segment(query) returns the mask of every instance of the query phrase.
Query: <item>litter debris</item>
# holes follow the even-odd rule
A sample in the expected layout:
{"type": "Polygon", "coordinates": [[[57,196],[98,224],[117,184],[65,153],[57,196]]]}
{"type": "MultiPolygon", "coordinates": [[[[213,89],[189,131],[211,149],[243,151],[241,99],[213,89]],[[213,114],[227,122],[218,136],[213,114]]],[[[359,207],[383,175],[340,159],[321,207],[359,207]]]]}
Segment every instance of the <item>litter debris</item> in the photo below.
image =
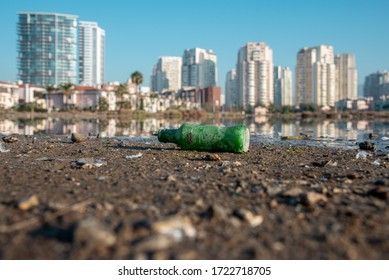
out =
{"type": "Polygon", "coordinates": [[[132,155],[128,155],[127,154],[126,159],[131,159],[138,158],[142,157],[142,153],[137,153],[139,154],[132,155]]]}
{"type": "Polygon", "coordinates": [[[100,167],[107,164],[106,162],[98,159],[96,160],[92,158],[79,158],[81,159],[77,159],[75,162],[77,165],[78,166],[83,169],[91,169],[96,167],[100,167]]]}
{"type": "Polygon", "coordinates": [[[376,160],[371,164],[378,166],[380,166],[380,160],[378,159],[376,160]]]}
{"type": "Polygon", "coordinates": [[[217,126],[202,124],[196,124],[186,123],[177,129],[161,129],[158,133],[158,141],[165,143],[174,143],[183,149],[187,150],[210,151],[218,151],[240,153],[249,151],[250,135],[248,128],[244,125],[228,126],[217,126]]]}
{"type": "Polygon", "coordinates": [[[371,154],[365,151],[359,151],[356,156],[356,159],[365,159],[368,157],[366,156],[371,156],[371,154]]]}
{"type": "Polygon", "coordinates": [[[1,143],[0,144],[0,151],[1,153],[5,153],[11,151],[9,149],[7,150],[3,147],[1,143]]]}
{"type": "Polygon", "coordinates": [[[389,137],[382,137],[381,140],[385,141],[389,140],[389,137]]]}
{"type": "Polygon", "coordinates": [[[359,144],[359,148],[362,150],[366,150],[375,151],[376,149],[376,144],[371,142],[365,141],[360,143],[359,144]]]}
{"type": "Polygon", "coordinates": [[[281,136],[281,140],[306,140],[311,138],[307,135],[303,134],[304,135],[300,135],[286,136],[281,136]]]}
{"type": "Polygon", "coordinates": [[[5,136],[1,139],[6,143],[14,143],[18,141],[19,141],[19,139],[15,137],[11,136],[5,136]]]}

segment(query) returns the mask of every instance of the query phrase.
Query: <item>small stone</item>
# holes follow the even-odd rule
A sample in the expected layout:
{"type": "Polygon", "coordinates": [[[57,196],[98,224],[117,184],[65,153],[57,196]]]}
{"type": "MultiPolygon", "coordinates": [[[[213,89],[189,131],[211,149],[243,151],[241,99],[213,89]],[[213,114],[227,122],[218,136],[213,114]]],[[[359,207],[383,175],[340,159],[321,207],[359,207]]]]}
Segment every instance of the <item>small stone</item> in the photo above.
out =
{"type": "Polygon", "coordinates": [[[164,235],[154,235],[140,242],[136,248],[137,250],[142,251],[147,251],[152,252],[162,250],[164,250],[170,247],[175,244],[174,240],[168,236],[164,235]]]}
{"type": "Polygon", "coordinates": [[[78,133],[73,133],[72,132],[71,137],[72,142],[77,143],[83,142],[87,140],[87,137],[85,135],[78,133]]]}
{"type": "Polygon", "coordinates": [[[273,199],[270,201],[270,206],[271,208],[275,208],[279,205],[278,204],[277,200],[273,199]]]}
{"type": "Polygon", "coordinates": [[[359,148],[362,150],[368,150],[375,151],[376,149],[376,144],[371,142],[365,141],[360,143],[359,144],[359,148]]]}
{"type": "Polygon", "coordinates": [[[88,218],[79,222],[75,230],[74,237],[76,243],[85,245],[86,247],[93,248],[100,248],[109,247],[115,244],[116,240],[116,236],[95,219],[88,218]]]}
{"type": "Polygon", "coordinates": [[[316,203],[321,201],[325,202],[327,201],[327,197],[325,195],[314,192],[308,192],[306,196],[307,204],[311,205],[315,205],[316,203]]]}
{"type": "Polygon", "coordinates": [[[251,211],[243,209],[238,209],[238,210],[234,212],[234,215],[243,220],[244,220],[249,223],[251,227],[255,227],[260,225],[263,221],[263,217],[260,215],[256,215],[251,212],[251,211]]]}
{"type": "Polygon", "coordinates": [[[6,143],[14,143],[18,141],[19,141],[19,139],[15,137],[11,136],[5,136],[1,139],[6,143]]]}
{"type": "Polygon", "coordinates": [[[378,134],[373,133],[369,133],[368,137],[370,138],[368,139],[374,139],[378,137],[378,134]]]}
{"type": "Polygon", "coordinates": [[[175,182],[176,180],[175,176],[171,175],[168,175],[166,178],[167,181],[170,182],[175,182]]]}
{"type": "Polygon", "coordinates": [[[219,155],[215,154],[209,154],[205,155],[202,159],[208,161],[220,161],[221,159],[219,155]]]}
{"type": "Polygon", "coordinates": [[[185,237],[192,238],[196,238],[196,230],[191,223],[190,218],[186,217],[173,216],[160,221],[154,223],[151,227],[152,231],[158,234],[164,235],[172,238],[176,241],[181,241],[185,237]]]}
{"type": "Polygon", "coordinates": [[[300,188],[292,188],[288,190],[287,190],[282,193],[282,196],[287,197],[296,197],[301,195],[305,192],[300,188]]]}
{"type": "Polygon", "coordinates": [[[389,195],[388,190],[381,186],[379,186],[377,187],[372,189],[367,192],[367,195],[371,196],[384,200],[388,199],[389,195]]]}
{"type": "Polygon", "coordinates": [[[277,242],[273,243],[273,246],[272,246],[275,251],[280,251],[284,250],[285,246],[282,242],[277,242]]]}
{"type": "Polygon", "coordinates": [[[32,195],[32,196],[21,199],[18,203],[18,208],[21,210],[26,211],[34,207],[39,205],[39,201],[37,196],[36,195],[32,195]]]}
{"type": "Polygon", "coordinates": [[[228,212],[225,208],[220,205],[216,204],[214,204],[209,208],[208,212],[212,219],[215,219],[221,221],[226,221],[228,218],[229,213],[228,212]]]}

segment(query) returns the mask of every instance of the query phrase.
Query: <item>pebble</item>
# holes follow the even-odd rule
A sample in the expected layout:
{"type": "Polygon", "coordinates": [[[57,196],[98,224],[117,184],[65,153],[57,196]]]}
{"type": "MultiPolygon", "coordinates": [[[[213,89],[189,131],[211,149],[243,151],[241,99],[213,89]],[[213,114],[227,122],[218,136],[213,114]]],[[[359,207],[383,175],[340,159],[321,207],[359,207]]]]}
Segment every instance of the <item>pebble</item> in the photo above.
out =
{"type": "Polygon", "coordinates": [[[370,138],[368,139],[374,139],[378,137],[378,134],[373,133],[369,133],[368,137],[370,138]]]}
{"type": "Polygon", "coordinates": [[[367,195],[375,197],[380,199],[385,200],[389,198],[389,194],[387,189],[381,186],[379,186],[372,189],[367,192],[367,195]]]}
{"type": "Polygon", "coordinates": [[[202,159],[208,161],[220,161],[221,159],[221,157],[219,155],[215,154],[209,154],[205,155],[202,159]]]}
{"type": "Polygon", "coordinates": [[[318,202],[322,201],[325,202],[327,201],[327,197],[325,195],[314,192],[308,192],[306,196],[307,202],[310,205],[314,205],[318,202]]]}
{"type": "Polygon", "coordinates": [[[241,213],[245,221],[247,221],[250,225],[252,227],[256,227],[263,223],[263,216],[254,214],[250,211],[246,210],[241,210],[241,213]]]}
{"type": "Polygon", "coordinates": [[[162,250],[166,249],[170,247],[175,244],[174,240],[168,236],[164,235],[154,235],[140,242],[137,247],[137,250],[142,251],[150,251],[150,252],[162,250]]]}
{"type": "Polygon", "coordinates": [[[6,143],[14,143],[18,141],[19,141],[19,139],[15,137],[11,136],[5,136],[1,139],[6,143]]]}
{"type": "Polygon", "coordinates": [[[362,150],[370,150],[375,151],[376,149],[376,144],[371,142],[365,141],[360,143],[359,144],[359,148],[362,150]]]}
{"type": "Polygon", "coordinates": [[[292,188],[288,190],[287,190],[282,193],[282,196],[287,197],[296,197],[301,195],[305,192],[300,188],[292,188]]]}
{"type": "Polygon", "coordinates": [[[39,205],[39,200],[37,196],[35,195],[34,195],[21,199],[18,203],[18,208],[21,210],[26,211],[34,207],[39,205]]]}
{"type": "Polygon", "coordinates": [[[79,222],[76,227],[74,234],[75,242],[79,244],[85,244],[86,247],[93,248],[100,248],[109,247],[115,244],[116,240],[116,236],[110,231],[104,227],[101,223],[96,220],[92,218],[88,218],[79,222]]]}
{"type": "Polygon", "coordinates": [[[85,142],[87,139],[88,138],[84,135],[79,133],[73,133],[72,132],[71,137],[72,142],[77,143],[85,142]]]}
{"type": "Polygon", "coordinates": [[[209,209],[208,211],[211,217],[211,218],[222,221],[226,221],[228,218],[229,213],[228,212],[225,208],[220,205],[216,204],[213,204],[209,209]]]}
{"type": "Polygon", "coordinates": [[[153,232],[158,234],[167,236],[174,239],[176,241],[181,241],[185,237],[192,238],[196,238],[196,230],[193,226],[189,218],[185,217],[173,216],[160,221],[155,222],[151,227],[153,232]]]}
{"type": "Polygon", "coordinates": [[[166,178],[167,181],[170,182],[175,182],[176,180],[176,178],[172,175],[168,175],[166,178]]]}

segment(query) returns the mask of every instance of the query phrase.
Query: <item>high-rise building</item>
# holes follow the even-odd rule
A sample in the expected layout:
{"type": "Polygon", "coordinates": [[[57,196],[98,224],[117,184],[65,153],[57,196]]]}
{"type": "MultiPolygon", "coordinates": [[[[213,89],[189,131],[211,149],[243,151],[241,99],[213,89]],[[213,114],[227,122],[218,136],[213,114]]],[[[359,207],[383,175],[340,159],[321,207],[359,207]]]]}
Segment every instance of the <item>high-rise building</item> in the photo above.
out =
{"type": "Polygon", "coordinates": [[[274,105],[279,106],[290,106],[294,105],[294,102],[292,92],[292,71],[287,67],[275,66],[274,69],[274,105]]]}
{"type": "Polygon", "coordinates": [[[181,80],[182,74],[182,57],[163,56],[158,59],[157,64],[153,68],[153,72],[151,78],[151,90],[154,91],[159,92],[167,90],[168,91],[177,91],[181,88],[182,78],[181,80]]]}
{"type": "Polygon", "coordinates": [[[182,86],[194,87],[201,88],[205,88],[211,86],[215,86],[217,82],[217,57],[215,53],[211,50],[206,50],[199,48],[194,48],[192,49],[188,49],[184,51],[183,59],[182,72],[182,86]]]}
{"type": "Polygon", "coordinates": [[[79,82],[81,85],[94,86],[98,86],[104,83],[105,59],[105,31],[99,27],[96,22],[79,21],[79,39],[78,44],[79,62],[78,60],[79,68],[79,82]]]}
{"type": "Polygon", "coordinates": [[[259,105],[267,106],[273,103],[274,95],[273,90],[273,68],[272,49],[264,43],[259,42],[257,43],[249,43],[239,49],[237,64],[237,78],[238,106],[246,110],[259,105]]]}
{"type": "Polygon", "coordinates": [[[336,100],[352,99],[353,100],[357,98],[357,73],[355,56],[351,54],[335,54],[336,76],[336,100]]]}
{"type": "Polygon", "coordinates": [[[225,88],[225,105],[227,108],[231,108],[239,106],[238,105],[238,101],[237,82],[237,78],[236,69],[231,69],[233,70],[228,71],[226,75],[225,88]]]}
{"type": "Polygon", "coordinates": [[[44,13],[20,12],[18,24],[18,38],[17,42],[18,48],[18,79],[25,83],[29,83],[41,86],[50,85],[59,85],[62,83],[77,83],[77,16],[71,15],[52,13],[44,13]]]}
{"type": "Polygon", "coordinates": [[[318,106],[334,106],[336,99],[335,93],[336,85],[336,70],[334,62],[334,54],[332,46],[325,46],[321,45],[321,46],[310,48],[304,48],[299,51],[297,55],[297,60],[295,72],[296,93],[296,102],[298,105],[303,104],[314,104],[318,106]]]}
{"type": "Polygon", "coordinates": [[[365,77],[364,87],[363,91],[365,97],[372,97],[375,101],[381,99],[379,98],[383,96],[389,94],[389,72],[383,71],[384,72],[377,71],[379,72],[373,73],[365,77]]]}

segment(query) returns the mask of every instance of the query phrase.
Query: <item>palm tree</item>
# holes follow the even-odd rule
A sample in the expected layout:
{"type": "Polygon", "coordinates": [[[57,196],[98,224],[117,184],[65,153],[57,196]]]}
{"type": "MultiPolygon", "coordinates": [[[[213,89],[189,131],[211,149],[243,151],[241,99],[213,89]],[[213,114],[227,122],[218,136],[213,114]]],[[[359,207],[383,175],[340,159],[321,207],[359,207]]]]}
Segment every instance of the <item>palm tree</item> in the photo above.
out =
{"type": "Polygon", "coordinates": [[[121,83],[123,84],[118,84],[120,85],[116,87],[115,91],[114,91],[116,96],[121,98],[123,95],[128,93],[128,91],[127,84],[121,83]]]}
{"type": "Polygon", "coordinates": [[[123,98],[124,93],[125,94],[128,94],[128,88],[127,84],[123,83],[121,83],[116,87],[114,91],[117,98],[117,102],[116,103],[118,107],[116,108],[121,109],[124,103],[123,98]]]}
{"type": "Polygon", "coordinates": [[[131,74],[131,78],[132,82],[134,82],[137,86],[137,94],[138,92],[139,85],[143,83],[143,76],[141,72],[137,71],[136,71],[131,74]]]}
{"type": "Polygon", "coordinates": [[[51,93],[56,89],[55,86],[51,85],[47,85],[45,88],[47,92],[48,96],[48,107],[47,109],[51,111],[52,106],[51,105],[51,93]]]}
{"type": "Polygon", "coordinates": [[[68,100],[72,93],[74,89],[74,84],[73,84],[69,82],[68,83],[64,83],[60,85],[60,87],[63,91],[63,93],[65,97],[66,103],[65,101],[66,106],[65,106],[67,110],[68,108],[68,100]]]}

